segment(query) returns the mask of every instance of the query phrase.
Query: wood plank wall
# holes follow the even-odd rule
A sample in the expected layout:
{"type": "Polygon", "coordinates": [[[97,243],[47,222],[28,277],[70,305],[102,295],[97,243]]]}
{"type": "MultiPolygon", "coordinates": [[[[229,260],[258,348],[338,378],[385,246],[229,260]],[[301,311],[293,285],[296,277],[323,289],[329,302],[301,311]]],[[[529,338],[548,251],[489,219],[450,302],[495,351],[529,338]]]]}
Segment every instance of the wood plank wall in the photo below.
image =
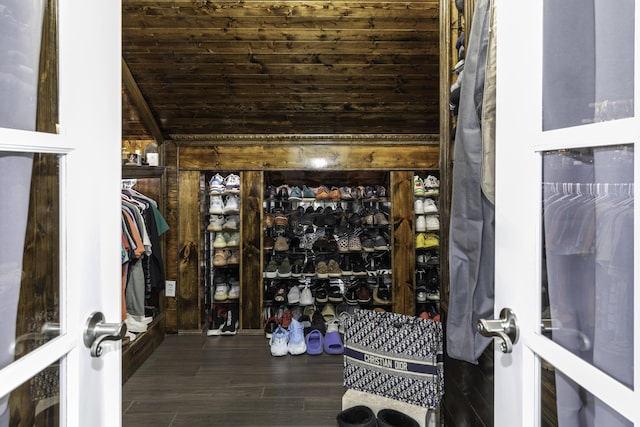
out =
{"type": "Polygon", "coordinates": [[[392,246],[394,255],[392,259],[393,266],[393,308],[396,313],[414,314],[415,308],[415,247],[414,243],[415,235],[414,220],[413,171],[391,171],[390,182],[390,189],[392,201],[392,211],[393,239],[392,246]]]}
{"type": "MultiPolygon", "coordinates": [[[[166,248],[164,253],[165,259],[165,273],[167,280],[177,280],[178,276],[178,257],[179,251],[178,220],[179,216],[178,201],[178,171],[177,166],[178,152],[177,145],[173,142],[166,142],[160,147],[164,151],[166,191],[165,218],[170,227],[165,236],[166,248]]],[[[176,298],[172,297],[170,298],[165,298],[165,331],[168,333],[178,333],[178,306],[176,298]]]]}
{"type": "Polygon", "coordinates": [[[262,329],[261,316],[255,313],[261,313],[262,301],[261,297],[262,277],[262,269],[259,267],[263,265],[262,252],[262,198],[264,186],[264,177],[261,171],[245,171],[240,173],[242,190],[240,195],[241,199],[240,205],[241,209],[241,270],[240,274],[241,284],[241,300],[242,304],[240,329],[262,329]]]}
{"type": "Polygon", "coordinates": [[[176,292],[178,307],[178,330],[186,332],[200,330],[202,325],[201,297],[200,286],[201,281],[200,260],[200,240],[202,219],[200,209],[200,173],[196,171],[179,171],[178,176],[179,202],[178,209],[179,213],[178,220],[179,245],[178,278],[176,292]]]}

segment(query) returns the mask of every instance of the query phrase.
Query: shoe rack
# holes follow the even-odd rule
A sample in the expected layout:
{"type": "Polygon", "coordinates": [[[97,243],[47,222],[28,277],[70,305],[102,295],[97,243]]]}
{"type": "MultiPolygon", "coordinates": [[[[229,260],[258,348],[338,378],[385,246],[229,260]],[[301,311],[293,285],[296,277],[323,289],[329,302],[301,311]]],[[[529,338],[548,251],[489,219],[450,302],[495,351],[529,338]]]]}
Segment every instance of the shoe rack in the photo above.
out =
{"type": "Polygon", "coordinates": [[[424,318],[440,321],[440,291],[441,287],[440,272],[440,203],[439,174],[435,171],[416,171],[413,180],[413,186],[415,223],[415,315],[424,318]]]}
{"type": "Polygon", "coordinates": [[[329,322],[343,311],[352,311],[356,307],[390,311],[393,303],[392,286],[391,198],[389,191],[389,172],[310,174],[291,171],[266,173],[264,184],[263,207],[263,307],[262,320],[268,335],[270,326],[274,327],[284,318],[320,312],[325,323],[329,322]]]}
{"type": "MultiPolygon", "coordinates": [[[[168,280],[176,279],[176,298],[168,298],[166,322],[169,331],[192,333],[208,329],[211,296],[210,290],[212,262],[211,257],[212,241],[206,229],[210,224],[208,182],[215,173],[225,176],[232,171],[240,176],[239,208],[240,212],[240,265],[239,331],[263,331],[265,270],[270,260],[264,245],[265,192],[270,185],[277,187],[286,184],[290,188],[296,185],[316,188],[323,184],[331,192],[332,188],[383,185],[388,192],[389,256],[391,263],[391,311],[404,314],[415,314],[415,273],[416,261],[413,182],[414,171],[438,170],[440,146],[438,136],[427,136],[398,140],[397,136],[368,140],[331,137],[331,151],[321,137],[312,137],[320,141],[297,144],[282,143],[280,135],[257,145],[255,138],[224,137],[205,143],[181,142],[171,147],[169,159],[175,160],[167,172],[172,184],[167,188],[168,217],[175,220],[176,226],[170,230],[168,238],[168,280]],[[318,167],[319,160],[327,162],[318,167]]],[[[289,259],[292,269],[295,260],[289,259]]]]}
{"type": "Polygon", "coordinates": [[[203,252],[203,262],[204,312],[208,336],[236,335],[239,328],[240,311],[240,266],[241,254],[240,250],[241,238],[240,215],[240,177],[237,171],[216,171],[203,173],[201,186],[203,193],[203,252]]]}

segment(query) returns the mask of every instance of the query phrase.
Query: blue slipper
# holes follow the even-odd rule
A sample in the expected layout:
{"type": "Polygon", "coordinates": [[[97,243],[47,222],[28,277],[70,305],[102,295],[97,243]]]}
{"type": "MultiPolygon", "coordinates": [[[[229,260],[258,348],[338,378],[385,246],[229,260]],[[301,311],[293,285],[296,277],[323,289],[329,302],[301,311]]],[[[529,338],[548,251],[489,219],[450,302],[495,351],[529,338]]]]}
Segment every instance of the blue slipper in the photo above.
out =
{"type": "Polygon", "coordinates": [[[311,331],[307,335],[305,339],[307,348],[307,354],[312,355],[318,355],[322,354],[323,350],[323,335],[319,330],[315,329],[311,331]]]}
{"type": "Polygon", "coordinates": [[[325,336],[324,345],[324,351],[328,354],[338,355],[344,353],[344,349],[340,335],[338,331],[328,331],[325,336]]]}

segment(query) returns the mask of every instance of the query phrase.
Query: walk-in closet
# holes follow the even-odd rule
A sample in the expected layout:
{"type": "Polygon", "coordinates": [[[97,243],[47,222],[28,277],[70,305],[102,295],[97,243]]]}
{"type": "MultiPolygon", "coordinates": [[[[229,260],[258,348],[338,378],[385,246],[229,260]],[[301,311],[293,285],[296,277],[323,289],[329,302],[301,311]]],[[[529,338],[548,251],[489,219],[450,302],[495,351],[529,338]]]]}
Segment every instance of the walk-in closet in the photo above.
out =
{"type": "Polygon", "coordinates": [[[327,427],[592,426],[625,427],[640,424],[638,307],[635,214],[635,143],[640,126],[634,105],[640,84],[637,60],[639,9],[634,1],[368,0],[254,0],[250,1],[136,0],[0,0],[0,427],[288,426],[327,427]]]}

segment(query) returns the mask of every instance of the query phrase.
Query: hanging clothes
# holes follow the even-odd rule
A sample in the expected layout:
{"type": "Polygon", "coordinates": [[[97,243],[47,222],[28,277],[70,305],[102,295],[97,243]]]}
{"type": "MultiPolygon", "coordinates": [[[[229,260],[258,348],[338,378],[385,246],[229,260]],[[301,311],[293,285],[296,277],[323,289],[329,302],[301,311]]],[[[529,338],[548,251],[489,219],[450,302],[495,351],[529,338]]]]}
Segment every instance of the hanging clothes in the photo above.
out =
{"type": "MultiPolygon", "coordinates": [[[[546,281],[543,288],[548,296],[548,315],[554,327],[550,339],[629,387],[633,387],[633,295],[634,291],[633,220],[633,150],[627,147],[610,146],[587,149],[544,153],[543,159],[544,182],[543,189],[543,232],[546,267],[546,281]]],[[[599,401],[585,397],[582,388],[572,380],[558,371],[555,380],[558,423],[560,427],[590,425],[627,426],[626,420],[599,401]]]]}
{"type": "Polygon", "coordinates": [[[123,320],[127,318],[127,314],[132,315],[136,319],[143,319],[145,315],[145,302],[150,296],[153,290],[164,290],[165,279],[160,240],[160,236],[168,230],[168,225],[158,210],[156,201],[130,188],[122,189],[121,199],[122,207],[122,256],[123,320]]]}
{"type": "Polygon", "coordinates": [[[479,357],[492,340],[480,335],[476,326],[479,318],[493,318],[494,306],[494,224],[495,210],[493,204],[482,191],[482,172],[485,152],[492,153],[487,147],[483,149],[482,116],[485,76],[492,10],[490,0],[479,0],[475,7],[467,51],[465,56],[464,75],[461,85],[460,103],[454,151],[454,156],[449,256],[450,262],[450,296],[447,320],[447,352],[450,357],[476,364],[479,357]]]}

